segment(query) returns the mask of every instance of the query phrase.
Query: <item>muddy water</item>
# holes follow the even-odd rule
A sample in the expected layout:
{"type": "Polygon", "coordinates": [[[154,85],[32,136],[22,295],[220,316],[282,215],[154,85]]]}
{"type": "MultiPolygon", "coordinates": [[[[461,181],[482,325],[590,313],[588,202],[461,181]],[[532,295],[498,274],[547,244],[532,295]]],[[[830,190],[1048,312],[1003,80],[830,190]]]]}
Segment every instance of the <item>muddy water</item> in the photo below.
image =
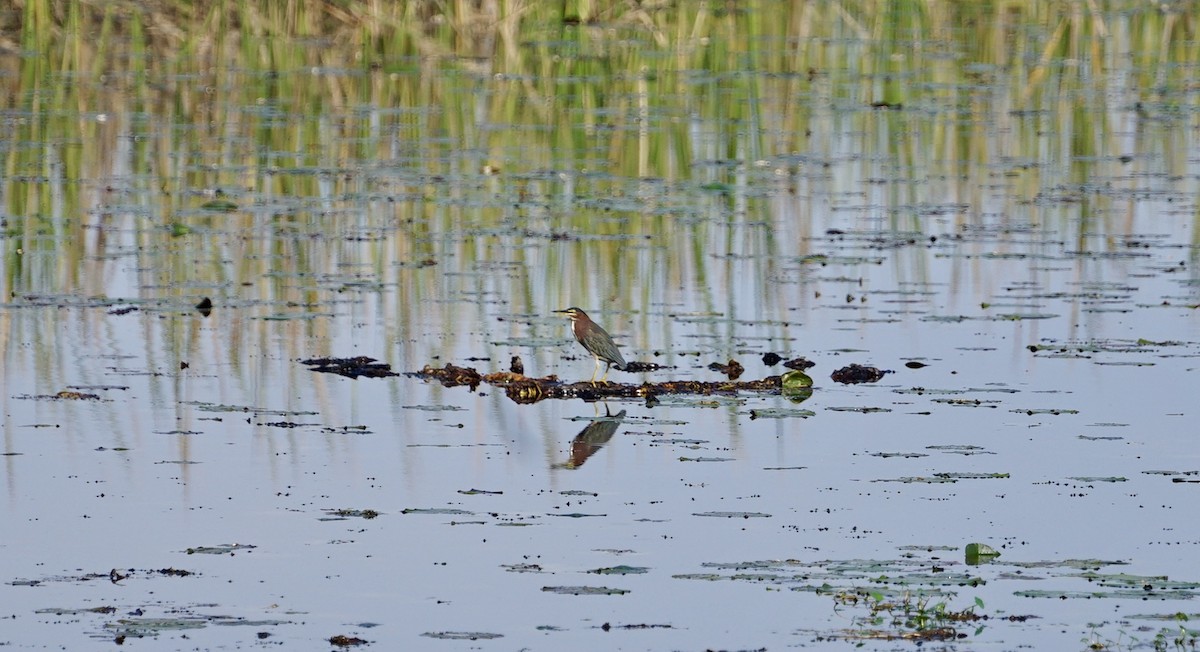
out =
{"type": "MultiPolygon", "coordinates": [[[[665,101],[646,106],[655,152],[642,173],[614,159],[628,97],[569,118],[610,120],[613,133],[545,127],[584,146],[567,152],[528,115],[479,110],[471,129],[418,133],[428,107],[373,104],[312,116],[282,98],[230,104],[249,123],[191,151],[187,125],[157,111],[75,115],[116,149],[64,176],[55,157],[85,142],[36,143],[49,176],[10,173],[4,180],[3,427],[0,640],[16,649],[93,646],[148,637],[167,649],[317,645],[339,635],[385,647],[517,649],[740,649],[900,645],[916,628],[890,619],[906,600],[987,618],[941,623],[968,646],[1057,648],[1180,636],[1176,613],[1196,614],[1199,460],[1194,448],[1200,323],[1195,88],[1153,103],[1137,82],[1147,71],[1122,58],[1128,68],[1078,89],[1059,76],[1030,99],[1020,81],[990,72],[945,97],[929,78],[890,108],[859,99],[885,76],[817,72],[801,93],[759,70],[764,111],[748,122],[703,97],[730,89],[691,75],[692,115],[665,101]],[[611,373],[619,383],[722,378],[707,365],[737,359],[752,379],[783,373],[762,355],[811,358],[816,391],[800,404],[774,393],[674,398],[646,401],[514,403],[496,386],[446,388],[402,373],[448,363],[501,372],[519,355],[529,376],[587,379],[594,367],[553,309],[580,305],[618,339],[626,358],[665,366],[652,374],[611,373]],[[309,371],[305,358],[371,356],[403,375],[353,379],[309,371]],[[843,386],[829,374],[854,362],[889,371],[879,383],[843,386]],[[1102,124],[1084,122],[1076,107],[1103,91],[1102,124]],[[964,549],[973,542],[999,550],[1000,557],[967,565],[964,549]],[[806,137],[779,117],[801,106],[806,137]],[[354,134],[330,127],[335,118],[366,127],[354,134]],[[872,621],[869,603],[893,604],[872,621]]],[[[455,76],[447,61],[448,91],[494,98],[512,90],[504,76],[455,76]]],[[[13,140],[5,150],[19,172],[34,164],[12,153],[32,143],[13,140]]]]}

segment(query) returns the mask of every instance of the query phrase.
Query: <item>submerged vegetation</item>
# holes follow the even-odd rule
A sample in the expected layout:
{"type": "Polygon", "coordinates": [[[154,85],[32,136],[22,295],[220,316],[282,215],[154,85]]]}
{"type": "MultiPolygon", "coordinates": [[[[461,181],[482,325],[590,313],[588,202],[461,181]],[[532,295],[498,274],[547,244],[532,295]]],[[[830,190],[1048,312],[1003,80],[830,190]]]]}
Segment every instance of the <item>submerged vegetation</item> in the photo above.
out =
{"type": "Polygon", "coordinates": [[[967,638],[968,634],[962,626],[974,624],[971,628],[976,635],[984,628],[979,623],[989,617],[976,612],[984,609],[984,602],[976,597],[973,605],[960,609],[952,608],[948,599],[941,599],[937,596],[924,596],[907,593],[897,598],[890,598],[882,592],[854,591],[833,596],[840,606],[867,609],[865,614],[852,616],[852,625],[833,637],[859,641],[870,640],[950,641],[967,638]]]}

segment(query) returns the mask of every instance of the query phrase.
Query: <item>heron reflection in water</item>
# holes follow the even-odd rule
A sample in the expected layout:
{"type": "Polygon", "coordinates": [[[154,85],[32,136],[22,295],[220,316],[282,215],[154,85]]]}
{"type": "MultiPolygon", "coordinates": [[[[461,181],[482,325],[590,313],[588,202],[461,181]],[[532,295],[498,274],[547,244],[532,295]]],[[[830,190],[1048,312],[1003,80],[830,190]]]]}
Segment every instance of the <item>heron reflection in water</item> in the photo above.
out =
{"type": "Polygon", "coordinates": [[[571,443],[571,454],[567,461],[559,464],[554,464],[551,468],[575,469],[579,467],[613,437],[626,414],[626,410],[622,410],[615,415],[611,414],[606,404],[606,415],[591,422],[574,437],[571,443]]]}

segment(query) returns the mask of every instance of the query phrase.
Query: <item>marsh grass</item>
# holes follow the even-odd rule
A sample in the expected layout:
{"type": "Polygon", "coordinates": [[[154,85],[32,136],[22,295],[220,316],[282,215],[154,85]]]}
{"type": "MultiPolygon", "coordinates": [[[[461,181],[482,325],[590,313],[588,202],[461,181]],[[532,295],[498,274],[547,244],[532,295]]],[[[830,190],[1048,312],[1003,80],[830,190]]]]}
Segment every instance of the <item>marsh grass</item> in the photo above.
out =
{"type": "MultiPolygon", "coordinates": [[[[950,196],[977,207],[997,161],[1063,163],[1063,178],[1039,164],[1014,175],[1012,202],[1031,199],[1043,188],[1074,184],[1119,164],[1104,157],[1122,150],[1116,119],[1135,105],[1150,120],[1195,122],[1198,14],[1191,6],[1133,2],[796,2],[761,0],[744,3],[490,0],[384,3],[223,0],[152,3],[22,0],[0,15],[0,106],[8,133],[0,143],[0,201],[9,251],[54,253],[34,258],[5,257],[5,295],[38,289],[34,278],[73,276],[105,240],[85,236],[96,225],[132,218],[142,247],[178,249],[180,226],[205,250],[214,238],[251,229],[263,237],[225,247],[249,271],[281,253],[316,276],[337,254],[301,240],[332,228],[395,235],[372,254],[376,259],[423,260],[453,253],[464,267],[495,252],[473,237],[448,245],[448,234],[483,233],[526,222],[530,232],[598,238],[598,246],[549,252],[547,263],[574,286],[564,293],[638,302],[620,277],[609,287],[588,270],[629,268],[637,258],[624,245],[652,235],[674,251],[662,282],[719,276],[702,244],[719,232],[727,250],[772,207],[766,194],[861,196],[864,179],[892,177],[877,200],[890,207],[916,206],[950,196]],[[243,206],[260,207],[215,219],[194,211],[218,189],[243,206]],[[859,171],[830,186],[821,170],[849,157],[859,171]],[[861,132],[866,151],[841,152],[833,134],[861,132]],[[337,216],[366,214],[351,226],[337,216]]],[[[154,284],[167,292],[224,277],[219,268],[183,266],[154,284]]],[[[919,228],[917,212],[894,208],[885,219],[898,231],[919,228]]],[[[778,254],[784,244],[768,228],[750,247],[759,254],[778,254]]],[[[1183,147],[1162,143],[1172,166],[1187,165],[1183,147]]],[[[1101,195],[1090,208],[1103,215],[1111,200],[1101,195]]]]}

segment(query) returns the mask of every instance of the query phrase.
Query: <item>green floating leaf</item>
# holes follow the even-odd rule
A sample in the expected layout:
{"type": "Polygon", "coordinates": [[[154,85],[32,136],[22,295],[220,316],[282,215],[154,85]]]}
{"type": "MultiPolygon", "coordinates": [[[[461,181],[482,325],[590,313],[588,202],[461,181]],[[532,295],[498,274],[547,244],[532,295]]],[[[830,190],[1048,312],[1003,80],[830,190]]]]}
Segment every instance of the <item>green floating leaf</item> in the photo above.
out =
{"type": "Polygon", "coordinates": [[[1102,477],[1088,476],[1077,476],[1075,477],[1070,477],[1067,479],[1083,482],[1103,482],[1110,483],[1127,482],[1128,478],[1117,476],[1102,477]]]}
{"type": "Polygon", "coordinates": [[[312,416],[320,414],[319,412],[298,410],[281,410],[262,408],[245,405],[236,405],[216,404],[200,401],[183,401],[184,404],[193,405],[199,410],[209,412],[239,412],[252,413],[256,415],[289,416],[289,417],[300,416],[312,416]]]}
{"type": "Polygon", "coordinates": [[[980,543],[969,543],[965,548],[965,554],[969,564],[973,562],[969,561],[973,558],[977,559],[981,557],[988,558],[1000,557],[1000,553],[989,545],[980,543]]]}
{"type": "Polygon", "coordinates": [[[782,375],[781,380],[783,391],[796,390],[810,388],[813,384],[812,378],[800,370],[792,370],[782,375]]]}
{"type": "Polygon", "coordinates": [[[1171,613],[1147,614],[1131,614],[1123,616],[1128,619],[1147,620],[1157,620],[1183,622],[1188,622],[1193,619],[1200,619],[1200,613],[1188,614],[1184,612],[1175,612],[1171,613]]]}
{"type": "Polygon", "coordinates": [[[1002,402],[998,400],[964,399],[936,398],[932,402],[954,406],[973,407],[984,407],[995,408],[1002,402]]]}
{"type": "Polygon", "coordinates": [[[999,321],[1039,320],[1056,318],[1060,315],[1048,313],[1010,313],[996,315],[991,319],[999,321]]]}
{"type": "Polygon", "coordinates": [[[964,389],[951,389],[935,388],[913,387],[905,389],[894,389],[892,393],[902,394],[925,395],[940,395],[951,394],[949,395],[963,394],[968,391],[964,389]]]}
{"type": "Polygon", "coordinates": [[[1138,588],[1146,591],[1167,589],[1172,590],[1195,590],[1200,589],[1200,583],[1193,581],[1170,580],[1166,575],[1149,576],[1120,573],[1109,574],[1092,572],[1079,573],[1081,577],[1105,587],[1125,587],[1138,588]]]}
{"type": "Polygon", "coordinates": [[[545,570],[538,564],[520,563],[516,564],[503,564],[500,566],[509,572],[528,573],[540,573],[545,570]]]}
{"type": "Polygon", "coordinates": [[[965,455],[983,455],[981,454],[993,455],[997,453],[987,450],[982,447],[971,445],[932,445],[927,447],[928,450],[935,450],[946,453],[965,455]]]}
{"type": "Polygon", "coordinates": [[[453,508],[405,508],[399,513],[404,514],[444,515],[473,515],[473,512],[465,510],[453,508]]]}
{"type": "Polygon", "coordinates": [[[215,199],[204,203],[200,207],[201,209],[214,212],[233,212],[238,209],[238,205],[231,201],[224,199],[215,199]]]}
{"type": "Polygon", "coordinates": [[[254,549],[256,546],[248,544],[238,544],[227,544],[215,546],[200,546],[186,549],[186,554],[214,554],[218,555],[231,554],[244,550],[254,549]]]}
{"type": "Polygon", "coordinates": [[[456,632],[447,631],[443,632],[426,632],[421,634],[421,636],[443,640],[488,640],[502,638],[504,634],[483,632],[456,632]]]}
{"type": "Polygon", "coordinates": [[[680,457],[678,461],[685,462],[723,462],[734,461],[734,458],[720,457],[697,457],[693,458],[689,457],[680,457]]]}
{"type": "Polygon", "coordinates": [[[330,517],[335,517],[335,518],[321,520],[337,520],[354,517],[358,517],[369,520],[378,517],[381,513],[375,510],[369,509],[362,510],[356,509],[339,509],[335,510],[327,510],[325,513],[330,517]]]}
{"type": "Polygon", "coordinates": [[[784,408],[766,408],[762,409],[752,409],[749,414],[751,419],[770,418],[794,418],[792,417],[805,418],[815,416],[815,412],[806,409],[784,408]]]}
{"type": "Polygon", "coordinates": [[[922,476],[908,476],[904,477],[891,479],[880,479],[872,480],[872,482],[887,482],[910,483],[923,483],[927,484],[948,483],[954,483],[958,480],[954,478],[936,476],[932,477],[922,476]]]}
{"type": "Polygon", "coordinates": [[[986,585],[986,581],[981,578],[964,573],[911,573],[903,575],[895,576],[882,576],[872,580],[878,583],[883,583],[897,587],[920,586],[970,586],[974,587],[986,585]]]}
{"type": "Polygon", "coordinates": [[[713,573],[687,573],[672,575],[672,579],[687,579],[711,581],[718,581],[726,579],[725,576],[713,573]]]}
{"type": "Polygon", "coordinates": [[[616,588],[584,586],[544,586],[541,590],[545,592],[569,595],[623,595],[629,593],[629,590],[616,588]]]}
{"type": "Polygon", "coordinates": [[[43,608],[35,609],[33,613],[40,614],[50,614],[63,616],[66,615],[77,615],[93,613],[106,614],[111,614],[117,611],[116,607],[110,606],[99,606],[90,608],[43,608]]]}
{"type": "Polygon", "coordinates": [[[956,551],[959,547],[948,545],[924,544],[909,544],[905,545],[897,546],[897,549],[904,551],[921,552],[933,552],[938,551],[949,552],[956,551]]]}
{"type": "Polygon", "coordinates": [[[736,581],[745,581],[757,583],[783,583],[794,579],[789,575],[785,575],[766,573],[742,573],[730,575],[728,579],[736,581]]]}
{"type": "Polygon", "coordinates": [[[205,628],[207,620],[201,617],[192,617],[190,618],[127,618],[118,620],[115,624],[106,625],[106,628],[115,630],[118,636],[123,636],[133,638],[138,638],[146,636],[154,636],[163,631],[175,631],[205,628]]]}
{"type": "Polygon", "coordinates": [[[1021,597],[1061,599],[1098,599],[1102,598],[1144,600],[1182,600],[1195,599],[1199,595],[1194,591],[1146,591],[1139,589],[1126,589],[1122,590],[1089,592],[1081,591],[1027,590],[1015,591],[1014,595],[1021,597]]]}
{"type": "Polygon", "coordinates": [[[564,342],[562,338],[542,337],[517,337],[502,340],[492,341],[491,344],[495,346],[501,347],[540,349],[562,345],[564,342]]]}
{"type": "MultiPolygon", "coordinates": [[[[809,399],[813,394],[812,384],[813,384],[812,378],[800,370],[793,370],[784,374],[781,379],[782,393],[791,403],[801,403],[809,399]]],[[[756,418],[753,414],[751,418],[756,418]]]]}
{"type": "Polygon", "coordinates": [[[700,565],[707,568],[714,568],[732,570],[789,569],[794,568],[808,568],[815,567],[818,565],[801,562],[797,560],[750,560],[730,562],[704,562],[700,565]]]}
{"type": "Polygon", "coordinates": [[[673,317],[674,320],[683,323],[708,324],[734,324],[736,320],[721,313],[694,313],[692,314],[678,314],[673,317]]]}
{"type": "Polygon", "coordinates": [[[601,568],[590,570],[585,572],[596,574],[609,575],[619,575],[644,574],[648,572],[650,568],[644,567],[638,567],[623,565],[619,565],[613,567],[601,568]]]}
{"type": "Polygon", "coordinates": [[[756,512],[720,511],[711,511],[709,512],[694,513],[693,516],[728,518],[741,518],[745,519],[754,518],[770,518],[771,514],[756,512]]]}
{"type": "Polygon", "coordinates": [[[278,313],[254,318],[266,321],[285,321],[308,320],[315,319],[319,317],[333,317],[334,315],[330,313],[325,314],[319,313],[278,313]]]}
{"type": "Polygon", "coordinates": [[[876,265],[881,264],[885,260],[881,257],[857,256],[848,255],[840,256],[834,256],[823,254],[812,254],[797,258],[797,262],[801,264],[838,265],[876,265]]]}
{"type": "Polygon", "coordinates": [[[1095,570],[1107,566],[1120,566],[1127,565],[1128,562],[1117,560],[1085,559],[1065,559],[1067,560],[1020,561],[1009,561],[1008,564],[1022,568],[1069,568],[1081,570],[1095,570]]]}

